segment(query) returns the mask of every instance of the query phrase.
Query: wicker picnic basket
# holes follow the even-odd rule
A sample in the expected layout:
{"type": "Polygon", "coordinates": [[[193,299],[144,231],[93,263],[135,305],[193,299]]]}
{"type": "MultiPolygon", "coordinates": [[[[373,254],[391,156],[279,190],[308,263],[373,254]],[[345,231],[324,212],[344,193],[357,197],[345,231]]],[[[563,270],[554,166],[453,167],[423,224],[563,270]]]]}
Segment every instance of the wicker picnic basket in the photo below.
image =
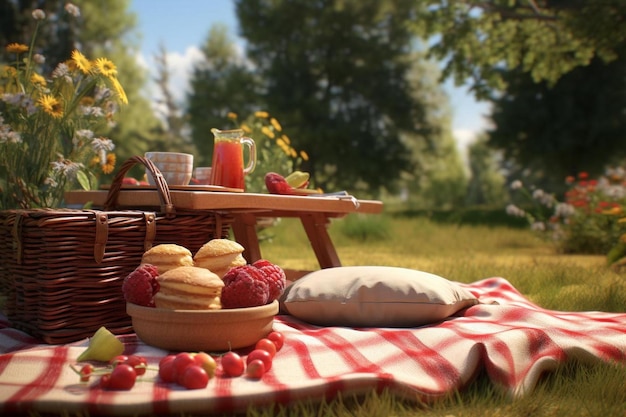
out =
{"type": "Polygon", "coordinates": [[[228,237],[233,218],[228,214],[207,210],[181,211],[173,206],[167,185],[158,169],[147,159],[137,156],[125,161],[113,181],[103,210],[50,209],[8,210],[0,212],[0,291],[4,298],[4,310],[12,326],[52,344],[65,343],[91,336],[101,326],[105,326],[115,334],[132,333],[131,318],[126,314],[125,303],[121,288],[124,278],[139,265],[144,251],[157,244],[176,243],[186,247],[194,253],[210,239],[228,237]],[[143,164],[153,175],[162,204],[151,211],[146,208],[116,209],[116,202],[125,175],[135,164],[143,164]]]}

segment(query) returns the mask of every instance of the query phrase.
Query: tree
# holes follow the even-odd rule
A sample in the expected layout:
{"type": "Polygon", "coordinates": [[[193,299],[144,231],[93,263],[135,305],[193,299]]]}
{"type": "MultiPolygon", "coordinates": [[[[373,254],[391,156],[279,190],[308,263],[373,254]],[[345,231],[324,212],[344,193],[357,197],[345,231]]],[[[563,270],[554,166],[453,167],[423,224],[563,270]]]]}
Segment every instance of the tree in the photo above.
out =
{"type": "Polygon", "coordinates": [[[198,165],[210,166],[213,147],[211,128],[227,128],[236,126],[225,126],[228,120],[228,114],[232,112],[245,115],[259,109],[263,106],[263,102],[259,100],[259,83],[254,73],[248,67],[239,54],[234,43],[230,38],[226,27],[222,25],[217,25],[211,28],[206,41],[202,48],[205,59],[195,65],[190,81],[190,94],[188,95],[187,114],[192,131],[191,138],[197,149],[198,165]]]}
{"type": "Polygon", "coordinates": [[[507,196],[505,185],[505,178],[500,171],[498,166],[497,153],[487,145],[487,136],[482,136],[468,147],[468,158],[471,175],[467,190],[466,201],[467,205],[502,205],[506,202],[507,196]]]}
{"type": "Polygon", "coordinates": [[[546,81],[535,83],[529,75],[517,70],[504,75],[508,85],[502,96],[493,101],[492,117],[494,128],[490,130],[488,144],[493,148],[502,150],[506,160],[512,161],[525,172],[519,172],[518,177],[527,176],[526,181],[556,191],[564,191],[564,178],[585,171],[594,176],[602,173],[606,165],[619,163],[626,155],[623,144],[626,134],[626,53],[608,65],[595,58],[589,66],[577,68],[562,76],[553,87],[546,81]]]}
{"type": "Polygon", "coordinates": [[[418,35],[433,38],[431,55],[445,62],[444,77],[453,76],[457,84],[465,84],[468,80],[477,96],[482,98],[488,97],[493,89],[502,89],[506,85],[501,71],[518,69],[529,73],[535,82],[545,81],[552,85],[563,75],[578,67],[589,65],[595,57],[605,63],[617,59],[619,50],[626,41],[626,2],[619,0],[428,0],[417,2],[420,6],[415,16],[413,27],[418,35]]]}
{"type": "Polygon", "coordinates": [[[434,63],[416,55],[413,60],[412,68],[407,77],[411,89],[411,93],[416,99],[420,99],[425,105],[426,118],[429,124],[438,127],[430,132],[430,139],[422,137],[415,133],[408,133],[403,135],[414,165],[413,171],[406,174],[402,185],[409,192],[408,199],[409,204],[422,208],[437,209],[447,209],[463,205],[466,191],[467,180],[463,165],[450,126],[451,115],[447,97],[436,82],[440,74],[439,70],[434,63]]]}
{"type": "Polygon", "coordinates": [[[402,140],[402,133],[416,133],[425,140],[429,140],[431,127],[425,117],[425,105],[412,97],[407,75],[410,68],[414,37],[405,25],[407,16],[413,13],[415,0],[382,1],[286,0],[269,1],[259,0],[237,0],[236,7],[242,34],[247,40],[247,53],[264,83],[265,90],[256,99],[269,105],[267,110],[276,115],[291,132],[291,138],[297,148],[306,150],[310,158],[306,167],[317,185],[329,190],[343,189],[374,193],[381,187],[393,187],[403,172],[412,171],[410,153],[402,140]]]}

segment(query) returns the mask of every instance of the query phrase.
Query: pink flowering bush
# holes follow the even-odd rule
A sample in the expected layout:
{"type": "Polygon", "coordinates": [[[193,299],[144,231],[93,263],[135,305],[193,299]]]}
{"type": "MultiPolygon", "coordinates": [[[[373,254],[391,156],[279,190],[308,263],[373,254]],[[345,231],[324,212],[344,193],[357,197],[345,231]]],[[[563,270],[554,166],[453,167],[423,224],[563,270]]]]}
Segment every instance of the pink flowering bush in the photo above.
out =
{"type": "Polygon", "coordinates": [[[526,196],[532,207],[523,208],[510,203],[505,210],[512,216],[525,217],[533,230],[554,241],[563,253],[607,254],[607,260],[611,265],[626,256],[626,170],[620,167],[607,169],[605,175],[593,180],[584,172],[579,173],[577,177],[566,177],[567,189],[562,202],[554,195],[539,189],[526,189],[520,181],[514,181],[511,185],[511,189],[526,196]]]}

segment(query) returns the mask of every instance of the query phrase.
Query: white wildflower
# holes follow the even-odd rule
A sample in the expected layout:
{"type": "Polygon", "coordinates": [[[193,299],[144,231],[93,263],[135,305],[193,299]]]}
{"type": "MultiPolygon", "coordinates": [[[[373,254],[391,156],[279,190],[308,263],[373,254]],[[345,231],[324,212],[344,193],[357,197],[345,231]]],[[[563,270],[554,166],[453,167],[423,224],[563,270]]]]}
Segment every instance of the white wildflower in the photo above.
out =
{"type": "Polygon", "coordinates": [[[89,129],[80,129],[75,132],[75,136],[82,139],[92,139],[94,135],[93,131],[89,129]]]}
{"type": "Polygon", "coordinates": [[[114,150],[115,146],[113,142],[109,139],[104,137],[97,137],[99,138],[94,138],[91,143],[94,150],[94,151],[98,152],[102,151],[106,152],[110,152],[114,150]]]}
{"type": "Polygon", "coordinates": [[[55,161],[51,162],[52,170],[57,173],[64,176],[69,177],[73,176],[77,171],[81,169],[83,165],[81,163],[77,163],[66,159],[60,159],[59,161],[55,161]]]}
{"type": "Polygon", "coordinates": [[[536,231],[542,232],[546,230],[546,226],[544,222],[538,221],[531,224],[531,230],[536,231]]]}
{"type": "Polygon", "coordinates": [[[523,187],[523,183],[519,180],[515,180],[510,184],[510,188],[513,190],[519,189],[523,187]]]}
{"type": "Polygon", "coordinates": [[[555,208],[554,215],[561,218],[568,218],[574,215],[575,213],[575,207],[570,204],[566,203],[558,203],[555,208]]]}
{"type": "Polygon", "coordinates": [[[52,73],[52,78],[60,78],[64,77],[69,76],[69,67],[64,63],[59,63],[52,73]]]}
{"type": "Polygon", "coordinates": [[[88,116],[98,117],[102,117],[104,116],[104,112],[102,108],[97,106],[83,106],[81,107],[82,113],[83,115],[88,116]]]}
{"type": "Polygon", "coordinates": [[[67,3],[65,6],[65,10],[70,14],[75,17],[79,17],[80,15],[80,8],[75,5],[71,3],[67,3]]]}
{"type": "Polygon", "coordinates": [[[517,217],[524,217],[526,214],[524,210],[520,208],[513,204],[510,204],[506,206],[506,213],[509,215],[517,217]]]}
{"type": "Polygon", "coordinates": [[[32,17],[36,20],[41,20],[45,19],[46,15],[44,11],[41,9],[34,9],[32,13],[32,17]]]}
{"type": "Polygon", "coordinates": [[[44,181],[44,184],[48,185],[53,188],[58,186],[58,184],[56,180],[55,179],[51,177],[47,177],[44,181]]]}
{"type": "Polygon", "coordinates": [[[45,63],[46,59],[44,55],[37,53],[33,55],[33,61],[38,64],[40,64],[40,65],[45,63]]]}

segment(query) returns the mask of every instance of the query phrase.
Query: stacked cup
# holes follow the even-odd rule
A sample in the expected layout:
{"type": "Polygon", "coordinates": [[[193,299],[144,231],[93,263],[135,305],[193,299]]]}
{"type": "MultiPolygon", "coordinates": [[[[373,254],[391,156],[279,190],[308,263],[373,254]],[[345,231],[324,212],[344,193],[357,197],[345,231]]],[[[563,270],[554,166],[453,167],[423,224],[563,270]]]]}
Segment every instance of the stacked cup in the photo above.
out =
{"type": "MultiPolygon", "coordinates": [[[[146,152],[145,157],[153,162],[162,174],[168,185],[172,186],[188,185],[192,177],[193,167],[193,155],[189,154],[172,152],[146,152]]],[[[146,169],[147,182],[152,186],[156,186],[150,172],[146,169]]]]}

